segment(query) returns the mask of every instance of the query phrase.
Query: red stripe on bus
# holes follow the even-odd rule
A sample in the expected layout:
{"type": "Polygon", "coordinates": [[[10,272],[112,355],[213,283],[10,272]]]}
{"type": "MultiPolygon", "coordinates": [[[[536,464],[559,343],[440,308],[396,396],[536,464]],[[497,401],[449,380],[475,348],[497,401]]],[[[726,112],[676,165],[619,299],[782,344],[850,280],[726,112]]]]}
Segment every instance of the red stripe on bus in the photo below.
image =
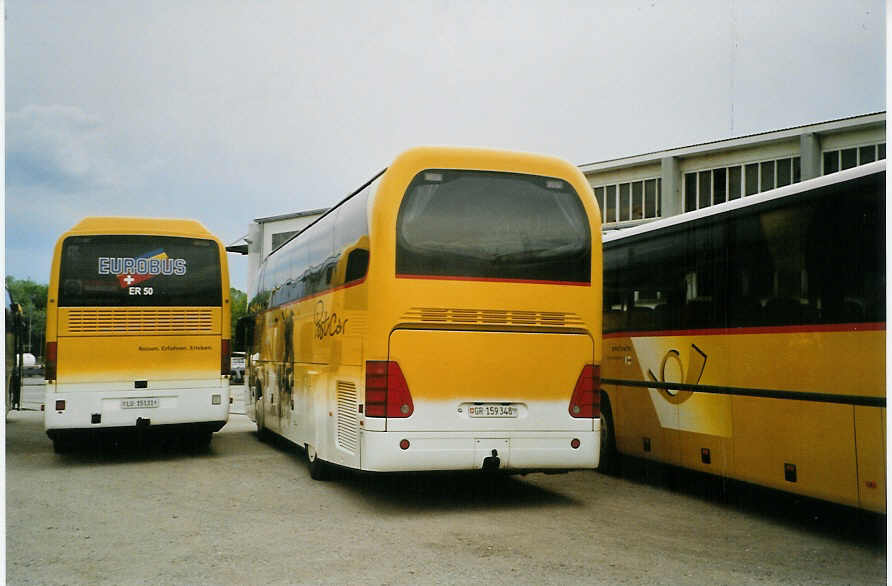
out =
{"type": "Polygon", "coordinates": [[[277,306],[269,308],[269,310],[277,309],[288,306],[338,291],[363,284],[366,280],[366,275],[364,277],[358,280],[335,287],[287,302],[277,306]]]}
{"type": "Polygon", "coordinates": [[[396,274],[396,278],[403,279],[436,280],[464,281],[483,282],[514,283],[562,285],[590,287],[592,283],[588,282],[553,281],[547,280],[517,279],[497,278],[454,276],[413,275],[407,274],[396,274]]]}
{"type": "Polygon", "coordinates": [[[675,330],[635,331],[625,331],[605,333],[603,338],[650,337],[703,335],[732,335],[801,333],[879,331],[886,331],[886,322],[865,322],[862,323],[822,324],[802,325],[723,328],[675,330]]]}

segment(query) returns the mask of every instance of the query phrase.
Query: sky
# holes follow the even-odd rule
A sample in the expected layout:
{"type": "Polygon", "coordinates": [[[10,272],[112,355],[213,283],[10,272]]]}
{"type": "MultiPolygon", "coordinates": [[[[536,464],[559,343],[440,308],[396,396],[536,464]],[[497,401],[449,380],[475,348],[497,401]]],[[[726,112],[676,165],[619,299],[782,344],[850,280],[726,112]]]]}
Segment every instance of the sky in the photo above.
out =
{"type": "MultiPolygon", "coordinates": [[[[252,219],[330,206],[367,180],[403,150],[421,144],[471,145],[547,153],[581,164],[886,110],[885,2],[875,1],[561,1],[302,1],[153,0],[149,2],[5,0],[5,228],[6,274],[47,283],[54,243],[61,233],[89,214],[197,218],[227,245],[245,234],[252,219]]],[[[245,257],[229,255],[232,285],[245,291],[247,280],[245,257]]]]}

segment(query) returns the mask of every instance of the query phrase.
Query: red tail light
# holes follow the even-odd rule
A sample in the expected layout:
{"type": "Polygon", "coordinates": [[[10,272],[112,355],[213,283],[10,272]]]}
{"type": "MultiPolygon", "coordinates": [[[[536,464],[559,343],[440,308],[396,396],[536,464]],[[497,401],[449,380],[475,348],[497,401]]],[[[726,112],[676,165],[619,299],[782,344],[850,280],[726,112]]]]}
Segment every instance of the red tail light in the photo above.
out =
{"type": "Polygon", "coordinates": [[[45,365],[45,380],[50,381],[55,380],[57,376],[57,342],[46,342],[45,365]]]}
{"type": "Polygon", "coordinates": [[[228,339],[221,339],[221,375],[229,375],[231,371],[231,341],[228,339]]]}
{"type": "Polygon", "coordinates": [[[393,361],[366,361],[366,383],[365,414],[370,417],[381,417],[402,418],[409,417],[415,410],[406,380],[397,362],[393,361]]]}
{"type": "Polygon", "coordinates": [[[577,380],[569,406],[569,412],[572,417],[577,418],[600,418],[600,369],[599,365],[585,365],[577,380]]]}

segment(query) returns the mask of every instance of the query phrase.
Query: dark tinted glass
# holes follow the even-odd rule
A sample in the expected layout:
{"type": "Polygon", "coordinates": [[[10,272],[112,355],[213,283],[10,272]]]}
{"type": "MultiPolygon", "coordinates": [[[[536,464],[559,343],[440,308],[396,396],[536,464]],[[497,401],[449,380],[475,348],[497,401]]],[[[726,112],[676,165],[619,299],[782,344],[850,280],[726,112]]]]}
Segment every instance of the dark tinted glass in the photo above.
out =
{"type": "Polygon", "coordinates": [[[63,242],[60,278],[59,305],[69,307],[98,306],[220,306],[222,301],[219,246],[212,240],[138,235],[104,235],[100,236],[71,236],[63,242]]]}
{"type": "Polygon", "coordinates": [[[632,219],[634,220],[643,218],[643,203],[643,182],[640,181],[632,183],[632,219]]]}
{"type": "Polygon", "coordinates": [[[758,178],[759,174],[759,165],[756,163],[745,165],[745,195],[752,195],[759,192],[758,178]]]}
{"type": "Polygon", "coordinates": [[[619,221],[625,221],[630,219],[630,186],[627,182],[619,185],[620,214],[619,221]]]}
{"type": "Polygon", "coordinates": [[[429,170],[418,174],[408,188],[401,205],[397,222],[396,273],[402,275],[445,276],[578,282],[591,282],[591,238],[587,216],[576,192],[566,181],[541,176],[478,171],[429,170]]]}
{"type": "Polygon", "coordinates": [[[713,200],[715,204],[722,203],[726,201],[726,169],[722,168],[713,170],[713,200]]]}
{"type": "Polygon", "coordinates": [[[686,173],[684,177],[685,189],[685,211],[692,211],[697,209],[697,177],[696,173],[686,173]]]}
{"type": "Polygon", "coordinates": [[[792,182],[792,170],[791,159],[782,159],[777,161],[777,186],[780,187],[788,185],[792,182]]]}
{"type": "Polygon", "coordinates": [[[761,186],[760,191],[767,191],[772,189],[775,187],[774,172],[774,161],[769,161],[761,163],[761,186]]]}
{"type": "Polygon", "coordinates": [[[610,185],[606,187],[606,206],[607,212],[604,222],[613,222],[617,221],[616,212],[616,185],[610,185]]]}
{"type": "Polygon", "coordinates": [[[850,148],[848,149],[843,149],[841,152],[841,169],[848,169],[857,166],[857,148],[850,148]]]}
{"type": "Polygon", "coordinates": [[[839,151],[833,151],[824,153],[823,158],[823,173],[827,174],[839,171],[839,151]]]}
{"type": "Polygon", "coordinates": [[[877,174],[699,221],[685,226],[605,244],[604,258],[604,331],[631,331],[876,322],[885,321],[885,257],[884,206],[885,174],[877,174]]]}
{"type": "Polygon", "coordinates": [[[737,199],[741,197],[741,167],[738,166],[728,168],[728,180],[729,192],[728,199],[731,200],[737,199]]]}
{"type": "Polygon", "coordinates": [[[644,208],[645,217],[652,218],[657,216],[657,207],[656,180],[653,179],[645,181],[645,210],[644,208]]]}
{"type": "MultiPolygon", "coordinates": [[[[603,217],[605,213],[604,202],[604,187],[598,187],[594,189],[595,196],[598,203],[599,208],[601,211],[603,217]]],[[[606,215],[603,220],[606,221],[606,215]]]]}
{"type": "Polygon", "coordinates": [[[860,147],[859,151],[859,155],[860,159],[859,164],[865,164],[876,160],[876,150],[874,145],[869,145],[871,146],[860,147]]]}
{"type": "Polygon", "coordinates": [[[699,208],[709,207],[711,204],[711,173],[708,171],[703,171],[698,174],[699,186],[699,208]]]}

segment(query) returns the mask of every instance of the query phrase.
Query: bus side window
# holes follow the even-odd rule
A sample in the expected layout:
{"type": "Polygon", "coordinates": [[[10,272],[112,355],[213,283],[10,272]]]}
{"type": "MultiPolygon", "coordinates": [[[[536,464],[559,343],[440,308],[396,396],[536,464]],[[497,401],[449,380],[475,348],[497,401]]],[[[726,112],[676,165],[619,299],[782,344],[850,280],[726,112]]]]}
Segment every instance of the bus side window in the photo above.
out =
{"type": "Polygon", "coordinates": [[[350,282],[361,279],[366,275],[368,269],[369,259],[369,251],[362,249],[354,249],[349,253],[345,275],[345,282],[350,282]]]}

